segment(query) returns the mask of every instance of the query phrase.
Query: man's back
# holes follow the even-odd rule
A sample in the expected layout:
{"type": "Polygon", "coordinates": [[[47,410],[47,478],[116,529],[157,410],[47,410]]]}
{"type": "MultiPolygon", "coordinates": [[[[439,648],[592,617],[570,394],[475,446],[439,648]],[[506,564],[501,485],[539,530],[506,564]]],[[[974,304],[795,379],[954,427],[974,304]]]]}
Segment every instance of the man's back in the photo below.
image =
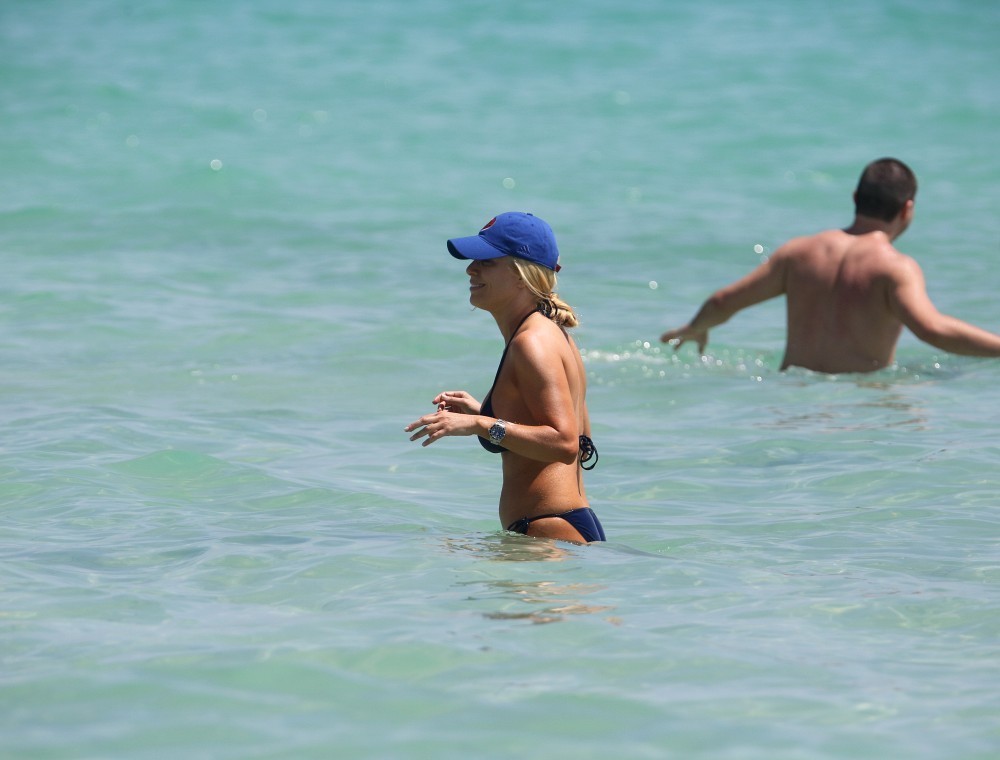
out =
{"type": "Polygon", "coordinates": [[[1000,357],[1000,336],[938,311],[927,294],[923,273],[916,261],[896,250],[891,243],[908,228],[913,216],[916,179],[909,167],[896,159],[886,158],[872,162],[864,169],[855,194],[855,221],[845,230],[831,230],[789,241],[750,273],[710,295],[689,323],[661,334],[661,342],[673,342],[677,349],[690,339],[703,353],[711,329],[726,322],[733,314],[763,301],[784,295],[787,301],[787,345],[782,367],[797,366],[825,373],[867,372],[884,368],[893,362],[896,343],[904,325],[919,339],[942,350],[965,355],[1000,357]]]}
{"type": "Polygon", "coordinates": [[[893,294],[901,279],[906,277],[908,258],[894,249],[887,235],[881,232],[854,234],[839,230],[830,230],[813,236],[792,240],[775,252],[773,266],[782,271],[787,302],[787,345],[782,367],[797,366],[823,372],[864,372],[880,369],[892,363],[896,344],[903,326],[892,305],[893,294]]]}

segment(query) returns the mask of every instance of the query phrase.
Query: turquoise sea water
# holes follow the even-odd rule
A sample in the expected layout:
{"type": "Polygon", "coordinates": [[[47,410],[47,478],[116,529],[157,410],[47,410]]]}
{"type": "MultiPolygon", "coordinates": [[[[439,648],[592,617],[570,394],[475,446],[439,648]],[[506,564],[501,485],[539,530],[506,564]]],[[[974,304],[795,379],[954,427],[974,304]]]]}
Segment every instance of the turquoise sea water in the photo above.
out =
{"type": "Polygon", "coordinates": [[[886,154],[908,161],[921,179],[916,221],[898,245],[920,261],[940,309],[999,332],[1000,6],[967,0],[497,3],[451,0],[143,2],[6,0],[0,7],[0,750],[2,758],[992,758],[1000,754],[1000,443],[1000,361],[947,356],[905,335],[896,367],[867,377],[780,373],[783,305],[762,304],[713,333],[707,358],[659,348],[658,333],[688,319],[704,297],[789,237],[850,221],[850,195],[863,164],[886,154]],[[560,293],[579,309],[599,462],[587,489],[611,539],[605,546],[556,545],[501,534],[496,514],[499,464],[468,439],[415,447],[401,430],[444,388],[488,389],[502,345],[490,315],[469,310],[464,269],[443,247],[502,210],[530,210],[553,223],[563,254],[560,293]]]}

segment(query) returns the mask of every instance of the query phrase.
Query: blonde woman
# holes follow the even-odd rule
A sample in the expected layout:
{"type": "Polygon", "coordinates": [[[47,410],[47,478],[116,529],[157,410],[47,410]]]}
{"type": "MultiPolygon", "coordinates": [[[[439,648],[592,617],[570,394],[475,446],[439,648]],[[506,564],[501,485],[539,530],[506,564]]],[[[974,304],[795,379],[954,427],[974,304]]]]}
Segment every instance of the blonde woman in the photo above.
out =
{"type": "Polygon", "coordinates": [[[476,436],[485,450],[502,455],[503,481],[499,506],[500,523],[507,530],[530,536],[582,543],[605,540],[604,530],[587,501],[582,472],[597,464],[597,452],[590,437],[590,423],[586,400],[586,374],[580,353],[567,330],[579,324],[573,309],[555,294],[559,252],[549,224],[529,213],[508,212],[493,218],[477,235],[448,240],[448,250],[455,258],[469,260],[470,304],[491,313],[506,343],[493,384],[482,403],[464,391],[443,391],[432,400],[438,410],[413,422],[404,429],[425,447],[445,436],[476,436]]]}

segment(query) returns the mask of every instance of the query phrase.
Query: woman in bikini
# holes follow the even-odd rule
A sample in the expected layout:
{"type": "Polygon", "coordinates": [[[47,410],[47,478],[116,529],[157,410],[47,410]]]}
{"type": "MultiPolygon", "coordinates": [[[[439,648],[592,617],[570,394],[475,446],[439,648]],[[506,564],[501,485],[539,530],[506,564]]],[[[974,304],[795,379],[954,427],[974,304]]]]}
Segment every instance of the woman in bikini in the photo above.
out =
{"type": "Polygon", "coordinates": [[[559,254],[550,225],[529,213],[511,212],[494,217],[476,236],[448,240],[448,251],[456,258],[469,260],[470,303],[492,314],[506,343],[493,385],[482,404],[465,391],[443,391],[433,401],[438,410],[413,422],[404,429],[425,447],[443,437],[477,435],[485,450],[502,455],[503,482],[499,506],[500,523],[508,530],[532,536],[582,543],[605,540],[603,529],[587,501],[582,472],[597,464],[597,452],[590,438],[590,422],[586,402],[586,374],[580,354],[567,329],[578,325],[574,311],[554,293],[559,254]]]}

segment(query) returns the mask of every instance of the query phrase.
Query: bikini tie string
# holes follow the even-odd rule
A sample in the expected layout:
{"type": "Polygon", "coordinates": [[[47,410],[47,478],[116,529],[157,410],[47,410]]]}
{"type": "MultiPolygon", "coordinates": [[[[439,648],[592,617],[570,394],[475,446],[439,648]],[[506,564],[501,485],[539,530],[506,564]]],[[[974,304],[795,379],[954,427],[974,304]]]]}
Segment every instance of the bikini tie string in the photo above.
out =
{"type": "Polygon", "coordinates": [[[587,470],[592,470],[597,464],[599,460],[599,456],[595,445],[590,437],[585,435],[579,435],[580,454],[579,457],[582,469],[587,470]],[[593,463],[587,466],[587,463],[593,458],[593,463]]]}

